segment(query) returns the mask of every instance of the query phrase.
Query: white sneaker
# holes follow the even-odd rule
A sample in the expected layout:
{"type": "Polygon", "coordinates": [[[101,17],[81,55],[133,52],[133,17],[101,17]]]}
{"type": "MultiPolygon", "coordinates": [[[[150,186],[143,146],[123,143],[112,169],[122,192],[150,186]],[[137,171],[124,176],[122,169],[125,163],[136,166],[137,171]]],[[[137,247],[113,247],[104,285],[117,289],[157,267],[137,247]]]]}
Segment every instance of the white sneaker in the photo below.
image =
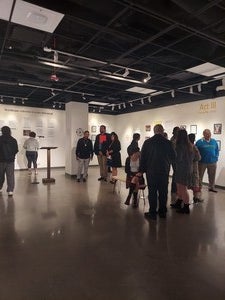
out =
{"type": "Polygon", "coordinates": [[[8,192],[8,196],[13,196],[13,192],[8,192]]]}

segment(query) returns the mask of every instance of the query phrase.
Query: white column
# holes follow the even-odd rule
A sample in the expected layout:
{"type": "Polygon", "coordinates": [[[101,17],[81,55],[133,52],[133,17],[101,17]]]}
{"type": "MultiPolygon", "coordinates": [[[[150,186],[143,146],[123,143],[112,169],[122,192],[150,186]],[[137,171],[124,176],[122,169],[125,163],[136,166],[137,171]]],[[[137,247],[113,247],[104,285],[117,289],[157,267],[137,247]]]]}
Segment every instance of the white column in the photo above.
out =
{"type": "Polygon", "coordinates": [[[75,152],[76,150],[76,145],[79,138],[83,136],[83,132],[84,130],[88,130],[88,104],[84,103],[74,102],[70,102],[66,104],[66,126],[65,149],[65,172],[70,175],[76,175],[77,171],[77,164],[75,152]]]}

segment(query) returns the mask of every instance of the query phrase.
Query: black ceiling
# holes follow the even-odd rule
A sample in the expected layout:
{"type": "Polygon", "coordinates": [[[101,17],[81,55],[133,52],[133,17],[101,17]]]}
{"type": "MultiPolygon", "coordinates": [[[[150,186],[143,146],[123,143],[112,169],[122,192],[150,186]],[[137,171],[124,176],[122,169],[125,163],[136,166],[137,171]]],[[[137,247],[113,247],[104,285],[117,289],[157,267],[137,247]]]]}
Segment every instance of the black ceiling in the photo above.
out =
{"type": "Polygon", "coordinates": [[[102,113],[117,114],[200,100],[225,95],[224,91],[216,92],[216,87],[221,84],[221,80],[192,73],[185,70],[207,62],[225,67],[225,1],[217,0],[213,1],[201,0],[159,0],[155,1],[143,0],[105,1],[99,0],[35,1],[28,2],[65,14],[62,20],[54,32],[50,33],[19,25],[9,21],[0,20],[0,93],[5,104],[12,104],[15,100],[17,105],[21,105],[24,98],[25,105],[37,107],[51,107],[55,104],[57,109],[64,109],[63,103],[70,101],[76,101],[85,102],[94,101],[110,103],[102,106],[89,105],[89,110],[99,112],[100,107],[102,113]],[[40,60],[53,62],[53,52],[44,52],[44,47],[57,50],[59,63],[70,68],[68,69],[58,68],[54,70],[52,66],[41,64],[40,60]],[[148,98],[149,94],[143,94],[125,91],[135,86],[152,89],[164,92],[148,98]],[[109,76],[121,77],[127,67],[130,74],[123,80],[114,79],[109,76]],[[140,82],[149,72],[152,78],[146,83],[140,82]],[[51,80],[51,74],[56,74],[60,80],[56,82],[51,80]],[[207,81],[207,84],[202,84],[200,89],[198,84],[207,81]],[[139,83],[127,81],[131,79],[139,83]],[[189,89],[193,85],[193,92],[189,89]]]}

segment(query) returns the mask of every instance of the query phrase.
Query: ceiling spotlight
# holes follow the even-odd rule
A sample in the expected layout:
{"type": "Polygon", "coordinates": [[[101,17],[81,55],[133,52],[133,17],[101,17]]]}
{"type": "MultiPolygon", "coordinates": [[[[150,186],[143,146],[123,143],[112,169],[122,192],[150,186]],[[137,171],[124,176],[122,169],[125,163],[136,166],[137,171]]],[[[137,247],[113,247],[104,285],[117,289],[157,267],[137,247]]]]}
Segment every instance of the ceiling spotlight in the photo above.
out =
{"type": "Polygon", "coordinates": [[[202,84],[208,84],[208,81],[203,81],[202,84]]]}
{"type": "Polygon", "coordinates": [[[23,98],[22,100],[22,104],[24,104],[25,103],[23,98]]]}
{"type": "Polygon", "coordinates": [[[193,93],[193,86],[190,86],[189,91],[192,95],[193,93]]]}
{"type": "Polygon", "coordinates": [[[130,69],[126,68],[122,76],[125,78],[126,77],[129,75],[129,70],[130,69]]]}
{"type": "Polygon", "coordinates": [[[95,113],[95,108],[93,108],[93,113],[95,113]]]}
{"type": "Polygon", "coordinates": [[[201,83],[199,83],[197,87],[199,93],[200,92],[202,91],[201,83]]]}
{"type": "Polygon", "coordinates": [[[141,102],[142,106],[144,103],[144,99],[142,97],[141,102]]]}
{"type": "Polygon", "coordinates": [[[56,107],[55,102],[54,102],[52,107],[55,108],[56,107]]]}
{"type": "Polygon", "coordinates": [[[173,89],[171,92],[171,97],[174,98],[175,96],[175,91],[173,89]]]}
{"type": "Polygon", "coordinates": [[[101,108],[99,108],[99,113],[101,113],[101,108]]]}
{"type": "Polygon", "coordinates": [[[1,103],[3,103],[4,102],[3,97],[2,95],[0,99],[1,103]]]}
{"type": "Polygon", "coordinates": [[[19,82],[18,84],[19,86],[23,86],[24,84],[19,82]]]}
{"type": "Polygon", "coordinates": [[[131,101],[130,103],[130,107],[133,107],[133,103],[131,101]]]}
{"type": "Polygon", "coordinates": [[[121,109],[121,105],[119,103],[118,107],[119,111],[121,109]]]}
{"type": "Polygon", "coordinates": [[[123,108],[125,109],[126,108],[126,104],[124,102],[123,104],[123,108]]]}
{"type": "Polygon", "coordinates": [[[146,83],[151,79],[150,73],[147,73],[147,77],[143,79],[143,82],[146,83]]]}
{"type": "Polygon", "coordinates": [[[51,89],[51,93],[53,97],[56,95],[53,89],[51,89]]]}
{"type": "Polygon", "coordinates": [[[82,95],[82,99],[85,100],[86,100],[85,94],[83,93],[82,95]]]}
{"type": "Polygon", "coordinates": [[[46,45],[43,49],[44,51],[49,53],[53,50],[52,49],[47,47],[46,45]]]}
{"type": "Polygon", "coordinates": [[[116,106],[112,105],[111,110],[114,111],[115,107],[116,106]]]}
{"type": "Polygon", "coordinates": [[[151,97],[152,96],[148,96],[148,102],[151,103],[152,102],[151,97]]]}
{"type": "Polygon", "coordinates": [[[60,102],[59,104],[59,108],[63,107],[62,106],[60,102]]]}
{"type": "Polygon", "coordinates": [[[15,104],[16,103],[16,99],[14,97],[13,99],[13,103],[15,104]]]}

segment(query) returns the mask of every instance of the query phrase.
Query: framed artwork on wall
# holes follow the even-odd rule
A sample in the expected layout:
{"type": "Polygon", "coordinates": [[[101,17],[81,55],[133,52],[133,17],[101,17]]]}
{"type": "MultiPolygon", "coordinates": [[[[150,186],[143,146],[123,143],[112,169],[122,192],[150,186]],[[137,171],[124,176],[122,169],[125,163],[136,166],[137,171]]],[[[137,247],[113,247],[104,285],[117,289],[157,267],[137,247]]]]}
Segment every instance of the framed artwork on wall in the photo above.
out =
{"type": "Polygon", "coordinates": [[[151,125],[145,125],[145,131],[151,131],[151,125]]]}
{"type": "Polygon", "coordinates": [[[216,140],[218,145],[219,151],[221,150],[221,141],[220,140],[216,140]]]}
{"type": "Polygon", "coordinates": [[[220,123],[216,123],[218,124],[214,124],[214,134],[221,134],[222,132],[222,124],[220,123]]]}
{"type": "Polygon", "coordinates": [[[29,136],[29,135],[31,131],[31,130],[24,129],[23,132],[23,136],[29,136]]]}
{"type": "Polygon", "coordinates": [[[91,126],[91,132],[95,133],[97,129],[97,127],[95,126],[91,126]]]}
{"type": "Polygon", "coordinates": [[[197,125],[190,125],[190,133],[197,134],[197,125]]]}

